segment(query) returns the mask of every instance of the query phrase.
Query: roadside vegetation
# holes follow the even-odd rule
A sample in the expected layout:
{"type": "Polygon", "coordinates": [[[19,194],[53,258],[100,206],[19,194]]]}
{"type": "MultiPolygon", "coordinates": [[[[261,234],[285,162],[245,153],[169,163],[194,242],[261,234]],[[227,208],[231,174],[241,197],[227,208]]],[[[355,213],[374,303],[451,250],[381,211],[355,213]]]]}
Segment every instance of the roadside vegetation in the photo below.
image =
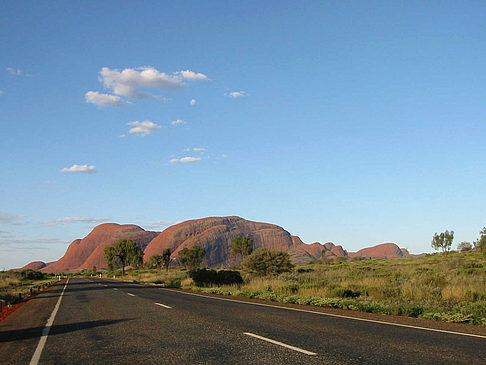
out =
{"type": "Polygon", "coordinates": [[[155,284],[163,286],[195,290],[207,293],[254,298],[279,302],[356,310],[368,312],[415,317],[453,322],[486,325],[486,229],[482,229],[480,238],[473,243],[461,242],[458,246],[458,251],[450,251],[454,232],[434,235],[432,245],[443,252],[415,258],[383,260],[344,259],[340,258],[332,260],[322,258],[307,265],[293,266],[287,253],[258,249],[253,251],[246,240],[241,240],[233,245],[233,255],[239,255],[243,260],[237,270],[200,268],[204,252],[201,248],[186,249],[182,255],[184,265],[161,272],[146,267],[130,271],[127,277],[119,279],[155,284]],[[243,256],[240,242],[246,242],[243,256]]]}
{"type": "Polygon", "coordinates": [[[37,271],[30,270],[14,271],[4,271],[0,272],[0,300],[5,305],[17,304],[28,296],[34,295],[56,279],[54,275],[44,273],[37,271]]]}

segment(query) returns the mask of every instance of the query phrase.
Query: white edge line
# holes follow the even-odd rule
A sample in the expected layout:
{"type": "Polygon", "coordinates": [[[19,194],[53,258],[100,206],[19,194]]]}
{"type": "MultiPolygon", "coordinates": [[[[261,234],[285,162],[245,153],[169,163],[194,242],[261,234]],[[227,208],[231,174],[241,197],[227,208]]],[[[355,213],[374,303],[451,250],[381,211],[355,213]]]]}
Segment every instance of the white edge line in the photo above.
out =
{"type": "Polygon", "coordinates": [[[295,311],[315,314],[333,317],[342,318],[360,321],[382,324],[401,327],[423,330],[443,333],[466,336],[486,339],[486,336],[482,335],[472,334],[438,329],[416,326],[396,323],[383,321],[360,318],[350,316],[335,314],[314,311],[295,308],[274,305],[261,303],[250,302],[231,299],[214,297],[193,293],[182,291],[174,290],[166,288],[160,288],[160,289],[183,294],[197,296],[217,300],[233,302],[259,306],[269,307],[295,311]]]}
{"type": "Polygon", "coordinates": [[[130,296],[134,296],[133,297],[136,295],[130,293],[126,293],[130,296]]]}
{"type": "Polygon", "coordinates": [[[57,313],[64,293],[70,279],[68,278],[59,298],[54,309],[45,326],[42,332],[41,337],[29,365],[37,365],[39,361],[49,333],[52,326],[57,313]]]}
{"type": "Polygon", "coordinates": [[[300,352],[306,354],[306,355],[315,356],[318,354],[313,352],[312,352],[293,346],[274,340],[261,336],[248,332],[244,332],[244,334],[265,341],[284,347],[288,348],[292,350],[300,352]]]}
{"type": "Polygon", "coordinates": [[[172,307],[159,303],[155,303],[156,305],[169,309],[173,308],[172,307]]]}

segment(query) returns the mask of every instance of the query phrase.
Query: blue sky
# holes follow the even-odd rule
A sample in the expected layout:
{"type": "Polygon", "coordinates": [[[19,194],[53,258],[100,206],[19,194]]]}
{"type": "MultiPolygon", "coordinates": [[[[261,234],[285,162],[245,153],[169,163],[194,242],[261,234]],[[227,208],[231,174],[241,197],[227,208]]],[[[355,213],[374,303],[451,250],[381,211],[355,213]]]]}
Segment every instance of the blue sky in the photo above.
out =
{"type": "Polygon", "coordinates": [[[333,241],[351,251],[383,242],[393,242],[414,252],[429,252],[432,234],[448,229],[456,232],[454,245],[464,240],[473,241],[486,223],[486,143],[486,72],[486,3],[478,1],[302,2],[285,1],[69,2],[16,2],[7,3],[0,14],[0,165],[0,269],[17,267],[33,260],[53,261],[62,256],[71,240],[83,237],[100,222],[136,223],[146,229],[163,230],[169,224],[199,217],[231,215],[278,224],[309,243],[333,241]]]}

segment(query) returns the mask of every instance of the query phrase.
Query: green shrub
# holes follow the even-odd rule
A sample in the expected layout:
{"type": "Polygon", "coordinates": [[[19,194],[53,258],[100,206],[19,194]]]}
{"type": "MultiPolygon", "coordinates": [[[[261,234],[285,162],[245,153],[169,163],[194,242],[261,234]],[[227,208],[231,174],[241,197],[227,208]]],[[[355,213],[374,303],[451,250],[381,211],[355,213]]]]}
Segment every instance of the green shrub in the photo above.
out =
{"type": "Polygon", "coordinates": [[[222,270],[218,271],[211,269],[197,269],[189,272],[189,275],[194,282],[198,286],[219,285],[231,285],[235,284],[239,285],[243,284],[243,280],[239,272],[240,271],[226,270],[222,270]]]}
{"type": "Polygon", "coordinates": [[[356,298],[360,296],[361,296],[361,292],[357,291],[354,291],[348,288],[337,287],[332,290],[331,294],[333,297],[344,298],[356,298]]]}

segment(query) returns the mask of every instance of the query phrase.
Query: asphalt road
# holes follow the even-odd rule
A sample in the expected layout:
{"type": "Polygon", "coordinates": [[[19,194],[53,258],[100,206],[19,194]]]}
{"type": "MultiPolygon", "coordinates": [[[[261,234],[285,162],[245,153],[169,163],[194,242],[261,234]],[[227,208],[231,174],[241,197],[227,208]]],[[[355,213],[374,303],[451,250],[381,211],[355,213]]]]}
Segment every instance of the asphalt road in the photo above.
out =
{"type": "Polygon", "coordinates": [[[177,291],[98,279],[70,279],[67,286],[61,282],[24,305],[0,324],[0,364],[248,364],[486,364],[486,337],[477,337],[349,319],[281,308],[229,301],[182,293],[177,291]],[[64,293],[47,337],[40,341],[41,336],[64,288],[64,293]],[[45,340],[45,347],[38,346],[45,340]]]}

